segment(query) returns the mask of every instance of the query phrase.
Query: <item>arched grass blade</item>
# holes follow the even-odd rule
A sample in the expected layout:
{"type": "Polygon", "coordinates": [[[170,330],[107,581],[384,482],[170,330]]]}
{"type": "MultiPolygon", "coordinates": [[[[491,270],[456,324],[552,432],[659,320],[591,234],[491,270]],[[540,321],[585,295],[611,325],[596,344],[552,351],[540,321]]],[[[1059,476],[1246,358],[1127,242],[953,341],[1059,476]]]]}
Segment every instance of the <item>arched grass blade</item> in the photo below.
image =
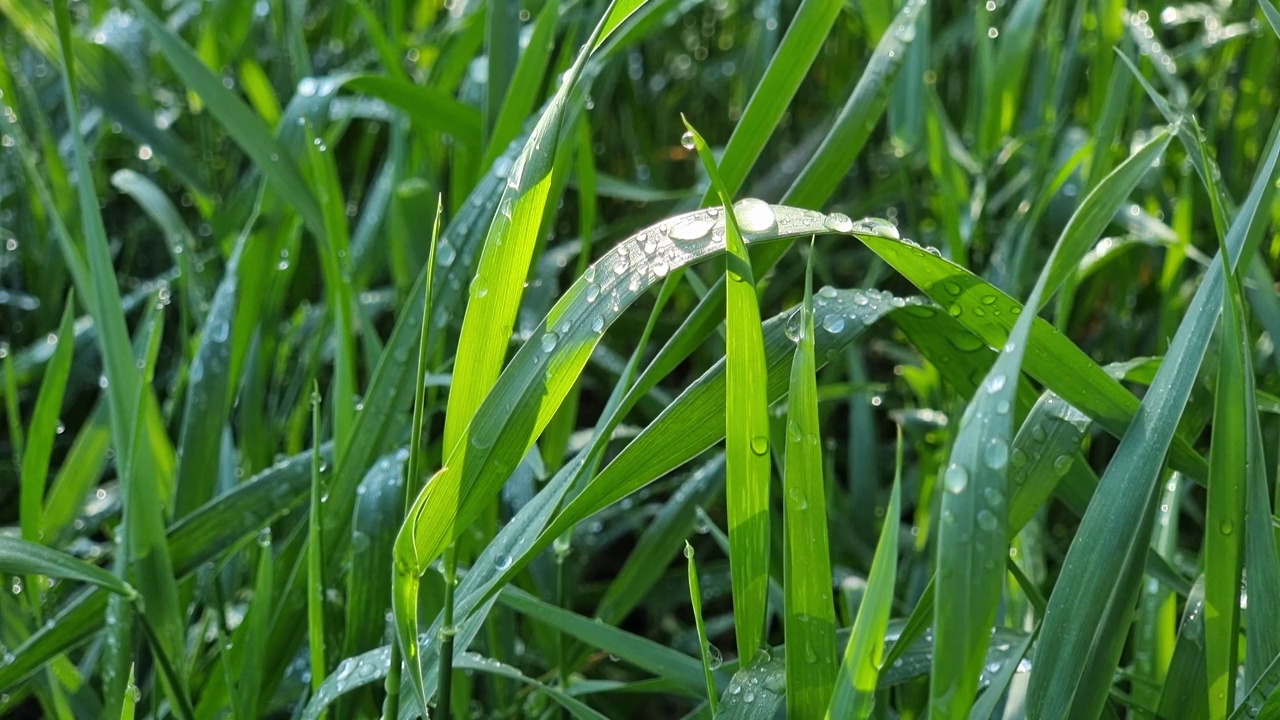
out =
{"type": "Polygon", "coordinates": [[[723,206],[726,248],[727,301],[726,400],[726,483],[735,628],[738,653],[745,666],[749,666],[763,638],[767,598],[770,533],[770,467],[769,424],[764,382],[767,375],[761,338],[759,306],[750,260],[739,226],[740,222],[755,231],[767,231],[777,223],[770,206],[758,200],[745,200],[736,206],[718,173],[710,148],[688,121],[683,121],[723,206]]]}
{"type": "Polygon", "coordinates": [[[131,585],[112,573],[54,549],[26,540],[0,535],[0,571],[13,575],[41,575],[94,585],[131,600],[137,597],[138,593],[131,585]]]}
{"type": "Polygon", "coordinates": [[[898,560],[898,541],[901,507],[902,440],[899,428],[895,480],[884,522],[867,581],[867,586],[845,652],[833,694],[825,716],[830,720],[845,718],[860,720],[871,716],[884,652],[884,639],[893,602],[898,560]]]}
{"type": "Polygon", "coordinates": [[[1259,208],[1269,207],[1275,191],[1274,176],[1280,145],[1275,140],[1280,124],[1273,125],[1271,148],[1226,238],[1226,256],[1219,252],[1199,287],[1132,424],[1111,461],[1072,544],[1050,601],[1028,695],[1028,712],[1039,717],[1093,717],[1102,710],[1125,640],[1142,573],[1142,558],[1148,545],[1158,476],[1203,359],[1223,301],[1223,262],[1229,269],[1256,250],[1261,231],[1259,208]]]}
{"type": "Polygon", "coordinates": [[[811,245],[806,275],[804,300],[800,310],[799,336],[791,370],[786,427],[784,490],[784,581],[785,603],[784,632],[789,652],[786,659],[786,700],[789,718],[820,718],[825,711],[836,682],[835,612],[831,596],[832,582],[816,378],[812,283],[813,254],[811,245]]]}

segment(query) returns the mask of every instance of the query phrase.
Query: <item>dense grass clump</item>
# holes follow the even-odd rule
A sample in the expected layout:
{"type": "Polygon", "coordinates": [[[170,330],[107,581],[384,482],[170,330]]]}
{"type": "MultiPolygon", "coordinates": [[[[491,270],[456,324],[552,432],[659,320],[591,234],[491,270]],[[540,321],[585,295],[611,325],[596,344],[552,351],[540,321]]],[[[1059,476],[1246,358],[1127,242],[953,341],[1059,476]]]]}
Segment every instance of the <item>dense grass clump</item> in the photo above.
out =
{"type": "Polygon", "coordinates": [[[1273,506],[1280,497],[1280,294],[1280,13],[1271,0],[1173,4],[783,0],[262,1],[0,0],[0,390],[5,418],[0,462],[0,714],[6,717],[343,718],[1280,718],[1280,555],[1273,506]]]}

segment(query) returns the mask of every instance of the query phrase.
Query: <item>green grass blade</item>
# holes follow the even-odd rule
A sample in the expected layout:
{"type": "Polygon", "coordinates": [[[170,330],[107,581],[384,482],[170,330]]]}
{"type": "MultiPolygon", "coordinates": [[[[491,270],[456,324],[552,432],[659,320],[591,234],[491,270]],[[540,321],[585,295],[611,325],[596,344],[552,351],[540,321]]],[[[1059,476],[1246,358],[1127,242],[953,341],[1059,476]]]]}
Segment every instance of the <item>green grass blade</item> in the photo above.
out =
{"type": "Polygon", "coordinates": [[[888,103],[893,81],[909,55],[906,49],[916,36],[915,24],[928,0],[910,0],[902,6],[890,27],[881,38],[864,71],[848,100],[837,116],[833,126],[784,197],[785,202],[805,206],[819,206],[825,203],[860,153],[888,103]]]}
{"type": "Polygon", "coordinates": [[[601,27],[596,34],[593,43],[589,43],[593,51],[603,45],[623,23],[649,0],[613,0],[602,21],[601,27]]]}
{"type": "Polygon", "coordinates": [[[777,224],[770,206],[758,200],[746,200],[736,206],[718,173],[711,150],[686,119],[685,126],[721,200],[725,221],[727,291],[726,412],[726,484],[735,624],[738,654],[745,667],[750,665],[763,636],[766,611],[770,528],[770,456],[767,402],[763,384],[767,375],[760,326],[759,304],[750,260],[739,227],[740,222],[753,231],[766,231],[777,224]]]}
{"type": "MultiPolygon", "coordinates": [[[[970,713],[1002,592],[1007,552],[1010,442],[1012,438],[1012,409],[1035,312],[1019,315],[1006,344],[962,416],[947,466],[940,479],[944,490],[938,544],[938,579],[934,621],[936,648],[931,676],[931,712],[933,717],[966,717],[970,713]]],[[[1025,306],[1035,311],[1055,292],[1115,215],[1116,210],[1167,146],[1171,137],[1165,132],[1143,147],[1099,184],[1069,220],[1025,306]]]]}
{"type": "Polygon", "coordinates": [[[792,364],[787,417],[784,486],[784,588],[786,593],[784,627],[787,647],[786,672],[788,717],[821,718],[835,686],[837,672],[834,605],[831,599],[831,570],[816,379],[815,332],[813,317],[812,275],[813,252],[811,247],[800,320],[801,334],[792,364]]]}
{"type": "Polygon", "coordinates": [[[1190,717],[1207,717],[1209,713],[1205,666],[1204,603],[1204,579],[1201,575],[1188,595],[1172,656],[1161,692],[1158,709],[1163,716],[1175,717],[1185,713],[1190,717]]]}
{"type": "Polygon", "coordinates": [[[75,342],[73,297],[68,295],[56,340],[54,353],[45,369],[45,373],[31,418],[21,459],[21,486],[19,508],[19,519],[22,537],[28,541],[37,542],[43,540],[42,519],[44,511],[45,483],[71,365],[72,355],[75,342]]]}
{"type": "Polygon", "coordinates": [[[718,691],[713,673],[715,663],[712,658],[712,647],[707,637],[703,615],[701,594],[693,547],[686,540],[684,552],[687,562],[688,585],[699,645],[708,703],[713,717],[718,711],[718,691]]]}
{"type": "Polygon", "coordinates": [[[34,542],[12,537],[0,536],[0,567],[6,573],[16,575],[41,575],[92,584],[131,600],[139,595],[134,588],[114,574],[59,551],[34,542]]]}
{"type": "Polygon", "coordinates": [[[555,32],[560,16],[560,0],[551,0],[542,7],[534,24],[533,31],[515,68],[498,113],[489,139],[483,167],[488,167],[519,134],[522,126],[534,109],[537,98],[536,94],[551,64],[551,54],[555,32]]]}
{"type": "Polygon", "coordinates": [[[1204,614],[1207,683],[1209,696],[1209,718],[1226,718],[1235,704],[1241,615],[1239,595],[1243,563],[1246,484],[1250,472],[1265,472],[1262,467],[1250,468],[1253,457],[1251,426],[1258,424],[1256,411],[1250,402],[1251,346],[1244,320],[1242,295],[1235,274],[1223,265],[1225,292],[1223,300],[1219,350],[1219,361],[1210,455],[1210,473],[1206,508],[1204,614]]]}
{"type": "MultiPolygon", "coordinates": [[[[731,135],[719,165],[720,175],[731,194],[739,190],[794,97],[836,20],[842,5],[838,0],[804,0],[797,9],[784,37],[755,89],[731,135]]],[[[715,188],[709,187],[703,197],[703,206],[714,199],[715,188]]]]}
{"type": "Polygon", "coordinates": [[[898,561],[898,541],[901,505],[902,440],[899,430],[895,481],[863,597],[841,665],[835,689],[826,712],[826,718],[854,718],[859,720],[869,717],[874,706],[877,683],[883,659],[885,631],[892,608],[898,561]]]}
{"type": "Polygon", "coordinates": [[[324,571],[321,504],[324,494],[320,469],[321,462],[320,442],[321,422],[319,389],[316,385],[311,394],[311,412],[312,436],[310,504],[308,516],[307,565],[307,620],[309,652],[309,666],[311,674],[311,689],[313,693],[317,692],[326,674],[326,638],[324,605],[326,598],[324,571]]]}
{"type": "MultiPolygon", "coordinates": [[[[1068,555],[1050,601],[1028,694],[1030,713],[1050,717],[1092,716],[1100,712],[1123,646],[1141,575],[1141,563],[1136,561],[1148,546],[1157,477],[1204,356],[1223,298],[1222,262],[1233,268],[1242,254],[1251,255],[1261,234],[1257,214],[1274,196],[1274,177],[1280,144],[1273,142],[1268,157],[1259,169],[1250,193],[1226,236],[1227,255],[1218,254],[1202,282],[1132,425],[1107,469],[1068,555]]],[[[1273,128],[1273,136],[1280,131],[1279,122],[1273,128]]]]}

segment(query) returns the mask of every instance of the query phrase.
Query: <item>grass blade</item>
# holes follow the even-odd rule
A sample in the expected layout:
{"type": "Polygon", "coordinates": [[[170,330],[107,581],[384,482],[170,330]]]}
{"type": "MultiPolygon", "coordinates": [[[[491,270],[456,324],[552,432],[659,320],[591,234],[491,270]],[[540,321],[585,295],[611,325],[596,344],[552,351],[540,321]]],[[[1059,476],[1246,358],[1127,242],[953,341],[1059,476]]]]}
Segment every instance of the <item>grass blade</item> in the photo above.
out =
{"type": "Polygon", "coordinates": [[[744,666],[749,666],[763,638],[767,599],[770,522],[769,494],[770,478],[768,412],[763,380],[767,377],[760,326],[759,306],[749,257],[739,227],[740,222],[753,231],[767,231],[777,224],[771,208],[761,201],[747,199],[736,206],[718,173],[710,148],[686,119],[684,125],[719,195],[725,220],[727,292],[726,411],[726,490],[729,518],[730,555],[738,654],[744,666]]]}
{"type": "MultiPolygon", "coordinates": [[[[75,342],[73,297],[68,295],[56,342],[54,353],[47,366],[31,417],[21,458],[21,487],[19,509],[19,519],[22,537],[28,541],[37,542],[42,538],[41,522],[44,510],[45,486],[55,436],[71,366],[72,354],[75,342]]],[[[6,390],[6,397],[12,394],[6,390]]]]}
{"type": "Polygon", "coordinates": [[[786,700],[789,718],[822,718],[836,682],[835,610],[831,598],[831,571],[817,393],[813,313],[812,274],[813,253],[811,245],[801,314],[799,339],[791,370],[787,421],[784,484],[784,587],[786,596],[784,630],[789,651],[786,660],[786,700]]]}
{"type": "Polygon", "coordinates": [[[41,575],[86,583],[97,586],[130,600],[138,596],[137,591],[125,581],[104,569],[91,565],[64,553],[34,542],[12,537],[0,536],[0,567],[6,573],[16,575],[41,575]]]}
{"type": "Polygon", "coordinates": [[[898,542],[901,501],[902,440],[899,429],[895,481],[863,597],[841,665],[835,689],[826,712],[826,718],[852,718],[860,720],[869,717],[874,706],[876,686],[882,665],[885,632],[892,608],[898,561],[898,542]]]}
{"type": "Polygon", "coordinates": [[[701,595],[693,547],[686,540],[684,554],[687,559],[687,567],[688,583],[692,609],[699,642],[699,646],[706,686],[707,700],[713,716],[717,714],[719,702],[718,697],[718,691],[713,673],[715,666],[711,653],[713,648],[707,638],[706,629],[703,617],[701,595]]]}

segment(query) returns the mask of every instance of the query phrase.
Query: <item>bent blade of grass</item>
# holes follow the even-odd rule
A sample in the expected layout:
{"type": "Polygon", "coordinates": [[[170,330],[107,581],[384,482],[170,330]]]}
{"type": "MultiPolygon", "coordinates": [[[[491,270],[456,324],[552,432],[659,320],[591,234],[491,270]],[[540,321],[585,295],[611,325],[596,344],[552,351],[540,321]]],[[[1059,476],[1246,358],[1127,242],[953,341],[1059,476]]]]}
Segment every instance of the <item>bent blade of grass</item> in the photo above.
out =
{"type": "Polygon", "coordinates": [[[1275,191],[1274,177],[1280,150],[1280,120],[1273,126],[1269,153],[1258,170],[1248,196],[1225,238],[1226,254],[1218,253],[1196,293],[1130,429],[1122,439],[1068,553],[1046,613],[1041,643],[1028,690],[1028,708],[1033,717],[1094,717],[1102,710],[1126,637],[1142,571],[1140,555],[1148,547],[1157,478],[1204,357],[1224,296],[1222,263],[1233,269],[1242,255],[1248,257],[1257,247],[1265,221],[1258,209],[1269,207],[1275,191]]]}
{"type": "MultiPolygon", "coordinates": [[[[1029,310],[1018,317],[1001,352],[963,414],[947,467],[942,474],[942,514],[938,542],[938,574],[934,620],[936,645],[931,676],[931,716],[953,718],[969,716],[1002,592],[1008,548],[1008,467],[1013,424],[1011,416],[1029,336],[1039,309],[1068,277],[1169,142],[1169,133],[1161,133],[1098,184],[1068,221],[1025,305],[1029,310]]],[[[948,289],[960,290],[954,283],[948,289]]]]}
{"type": "MultiPolygon", "coordinates": [[[[403,547],[416,549],[401,569],[416,568],[419,573],[480,513],[550,419],[577,378],[601,336],[623,310],[669,272],[724,251],[725,235],[722,213],[717,209],[687,213],[641,231],[621,243],[598,261],[566,291],[532,335],[536,340],[521,347],[490,393],[468,430],[469,442],[455,447],[445,462],[446,468],[418,495],[402,533],[407,536],[403,547]],[[699,232],[697,239],[675,240],[662,228],[669,227],[678,239],[699,232]]],[[[820,213],[776,206],[769,208],[775,223],[762,232],[748,232],[746,240],[760,242],[825,232],[827,218],[820,213]]]]}
{"type": "Polygon", "coordinates": [[[813,255],[811,244],[805,282],[798,347],[792,362],[787,416],[784,485],[784,580],[785,602],[784,632],[789,652],[786,661],[786,700],[789,718],[820,718],[831,698],[837,671],[835,639],[836,621],[831,597],[832,583],[817,394],[812,284],[813,255]]]}
{"type": "Polygon", "coordinates": [[[861,720],[870,717],[883,658],[885,633],[892,608],[898,561],[898,540],[901,511],[901,482],[903,450],[901,432],[899,427],[895,480],[880,537],[867,578],[867,585],[840,668],[839,675],[825,715],[827,719],[850,718],[861,720]]]}
{"type": "Polygon", "coordinates": [[[600,27],[592,41],[588,43],[592,51],[603,45],[610,37],[627,19],[650,0],[615,0],[606,12],[600,27]]]}
{"type": "Polygon", "coordinates": [[[749,200],[736,207],[719,174],[709,146],[686,119],[684,124],[693,139],[700,159],[720,197],[725,221],[727,293],[726,392],[726,486],[735,631],[739,656],[748,667],[763,639],[767,606],[770,533],[770,456],[767,400],[763,385],[767,376],[760,326],[759,304],[751,263],[739,226],[739,221],[758,230],[773,227],[776,222],[768,205],[758,200],[749,200]]]}
{"type": "Polygon", "coordinates": [[[91,584],[131,600],[138,596],[137,591],[128,583],[109,571],[85,562],[67,554],[32,541],[0,535],[0,566],[6,574],[21,575],[40,575],[91,584]]]}
{"type": "Polygon", "coordinates": [[[196,246],[195,239],[173,203],[152,180],[131,170],[125,169],[115,172],[111,177],[112,185],[135,200],[163,232],[162,236],[175,266],[179,269],[179,281],[187,299],[189,312],[194,312],[203,307],[207,294],[200,277],[192,270],[190,259],[196,246]]]}

